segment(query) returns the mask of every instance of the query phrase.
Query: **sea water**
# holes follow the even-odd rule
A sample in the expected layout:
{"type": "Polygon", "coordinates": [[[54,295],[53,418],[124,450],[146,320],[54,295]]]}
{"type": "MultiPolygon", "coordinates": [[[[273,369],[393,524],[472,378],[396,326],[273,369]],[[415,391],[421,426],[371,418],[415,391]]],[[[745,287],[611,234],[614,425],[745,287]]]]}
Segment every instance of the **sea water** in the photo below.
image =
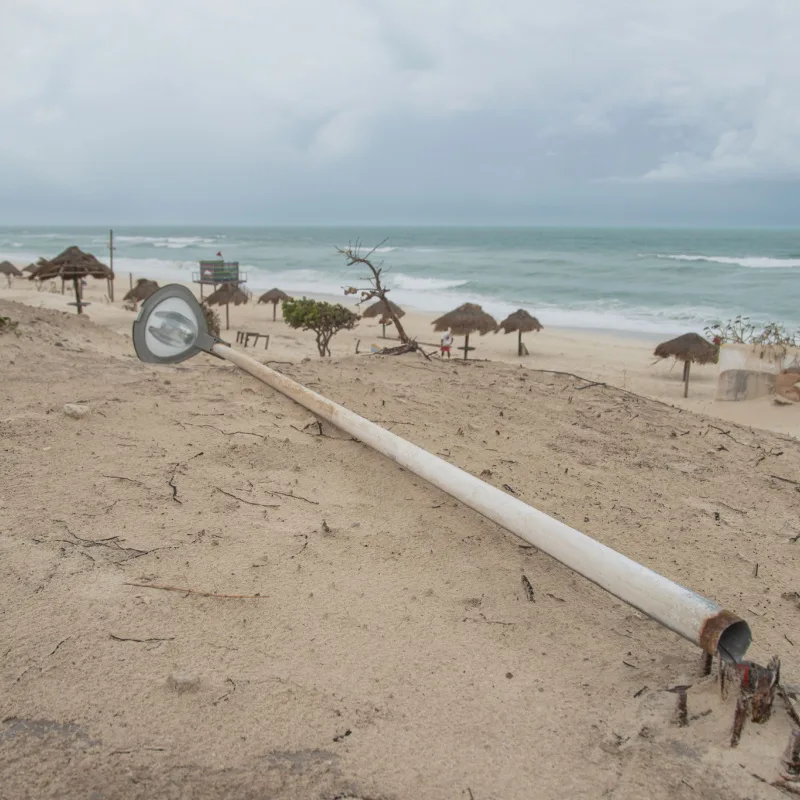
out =
{"type": "MultiPolygon", "coordinates": [[[[248,274],[247,287],[255,292],[276,286],[292,294],[343,295],[344,286],[363,286],[364,268],[350,267],[336,249],[360,241],[382,266],[393,299],[402,306],[427,311],[447,311],[466,301],[479,303],[498,318],[522,306],[538,317],[544,325],[656,333],[701,331],[705,325],[742,314],[757,322],[776,321],[792,329],[800,329],[800,230],[776,229],[687,230],[641,229],[418,227],[413,228],[183,227],[115,228],[114,271],[149,277],[163,284],[173,280],[190,281],[200,259],[214,259],[219,251],[226,260],[237,261],[248,274]]],[[[21,263],[54,256],[73,243],[108,262],[108,230],[101,228],[0,228],[0,259],[21,263]]]]}

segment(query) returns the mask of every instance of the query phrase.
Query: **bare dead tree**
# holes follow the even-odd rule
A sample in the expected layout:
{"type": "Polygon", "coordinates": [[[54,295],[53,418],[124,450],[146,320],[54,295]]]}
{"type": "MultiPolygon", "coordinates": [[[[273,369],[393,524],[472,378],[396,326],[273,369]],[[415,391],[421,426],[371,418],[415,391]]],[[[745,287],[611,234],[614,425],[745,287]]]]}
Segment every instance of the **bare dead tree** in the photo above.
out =
{"type": "Polygon", "coordinates": [[[344,248],[337,248],[337,252],[345,258],[348,266],[363,265],[370,271],[370,275],[364,278],[369,284],[369,288],[349,287],[345,289],[345,294],[359,294],[361,303],[377,298],[382,302],[385,309],[384,317],[390,319],[394,325],[402,345],[401,347],[384,349],[385,353],[397,354],[418,351],[428,360],[429,357],[413,338],[408,336],[397,315],[387,298],[387,294],[390,290],[385,287],[382,282],[383,267],[374,263],[372,256],[387,240],[385,239],[366,253],[362,252],[362,246],[360,239],[344,248]]]}
{"type": "Polygon", "coordinates": [[[387,299],[388,290],[382,284],[381,277],[383,270],[382,266],[376,266],[371,259],[376,250],[385,243],[385,239],[365,254],[362,254],[361,242],[357,240],[354,245],[349,244],[346,248],[337,248],[338,252],[345,257],[348,266],[359,265],[365,265],[370,271],[371,275],[365,279],[370,283],[370,289],[360,289],[353,287],[346,288],[346,294],[360,294],[362,303],[377,297],[383,303],[385,310],[384,316],[392,320],[401,341],[405,344],[409,344],[411,340],[406,333],[396,314],[387,299]]]}

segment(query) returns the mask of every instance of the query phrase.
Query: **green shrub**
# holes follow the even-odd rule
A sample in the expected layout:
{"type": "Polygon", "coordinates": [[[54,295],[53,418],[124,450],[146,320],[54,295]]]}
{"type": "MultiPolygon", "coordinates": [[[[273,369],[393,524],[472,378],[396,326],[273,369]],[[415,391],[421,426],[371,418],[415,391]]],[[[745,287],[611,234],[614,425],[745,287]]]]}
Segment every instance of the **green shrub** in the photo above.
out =
{"type": "Polygon", "coordinates": [[[291,328],[315,331],[316,341],[320,356],[330,355],[329,343],[331,338],[342,329],[352,329],[359,320],[359,316],[349,309],[342,305],[302,298],[296,299],[284,300],[282,304],[283,317],[285,321],[291,328]]]}

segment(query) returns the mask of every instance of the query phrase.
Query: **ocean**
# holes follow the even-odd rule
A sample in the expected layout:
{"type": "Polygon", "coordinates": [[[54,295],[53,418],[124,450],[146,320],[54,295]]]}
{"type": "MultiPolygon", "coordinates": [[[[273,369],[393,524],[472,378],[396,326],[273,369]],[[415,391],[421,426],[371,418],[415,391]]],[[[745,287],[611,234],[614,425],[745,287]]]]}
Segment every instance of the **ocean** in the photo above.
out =
{"type": "MultiPolygon", "coordinates": [[[[464,302],[477,302],[498,318],[523,306],[545,325],[649,333],[701,332],[706,325],[742,314],[757,322],[776,321],[793,330],[800,328],[800,230],[776,229],[709,230],[542,228],[456,228],[192,227],[115,228],[114,268],[118,275],[148,276],[162,283],[172,280],[190,281],[200,259],[214,258],[219,251],[226,260],[237,261],[248,274],[248,288],[255,292],[276,286],[290,293],[342,295],[344,286],[363,285],[363,271],[349,266],[335,248],[361,239],[367,249],[380,244],[374,256],[382,262],[392,298],[401,305],[426,311],[447,311],[464,302]]],[[[100,228],[27,228],[0,228],[0,259],[19,263],[54,256],[72,243],[108,262],[108,230],[100,228]]]]}

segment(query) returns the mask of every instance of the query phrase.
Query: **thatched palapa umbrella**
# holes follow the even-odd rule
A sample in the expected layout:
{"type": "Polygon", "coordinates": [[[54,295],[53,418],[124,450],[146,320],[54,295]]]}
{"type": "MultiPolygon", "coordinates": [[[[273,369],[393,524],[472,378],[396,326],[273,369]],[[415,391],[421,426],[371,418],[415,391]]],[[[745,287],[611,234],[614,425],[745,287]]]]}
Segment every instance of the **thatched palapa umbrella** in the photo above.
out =
{"type": "MultiPolygon", "coordinates": [[[[518,356],[522,356],[523,352],[522,333],[541,331],[543,327],[536,317],[531,316],[525,309],[518,309],[499,324],[498,330],[502,329],[506,334],[518,331],[518,356]]],[[[527,348],[524,353],[527,354],[527,348]]]]}
{"type": "Polygon", "coordinates": [[[0,263],[0,274],[5,274],[7,277],[9,287],[11,287],[11,277],[22,277],[23,273],[14,265],[8,261],[4,261],[0,263]]]}
{"type": "Polygon", "coordinates": [[[471,333],[478,332],[482,336],[489,332],[495,331],[497,327],[496,321],[478,305],[470,303],[466,303],[437,319],[433,323],[435,332],[443,332],[449,330],[456,336],[465,336],[465,346],[459,349],[464,350],[464,361],[468,358],[469,351],[476,349],[469,346],[469,337],[471,333]]]}
{"type": "Polygon", "coordinates": [[[42,281],[60,277],[63,281],[72,279],[76,298],[77,313],[81,314],[83,306],[88,305],[82,301],[81,296],[80,281],[87,277],[93,277],[99,279],[113,279],[113,274],[109,268],[96,259],[93,255],[84,252],[76,246],[71,246],[53,259],[48,261],[41,259],[37,268],[28,279],[42,281]]]}
{"type": "Polygon", "coordinates": [[[27,266],[23,268],[22,272],[25,273],[31,273],[35,272],[38,268],[39,265],[32,263],[27,266]]]}
{"type": "Polygon", "coordinates": [[[260,296],[257,303],[273,303],[273,321],[276,321],[276,309],[279,302],[292,299],[288,294],[277,288],[273,288],[260,296]]]}
{"type": "Polygon", "coordinates": [[[205,299],[205,303],[210,306],[217,305],[225,305],[226,311],[226,330],[229,329],[229,306],[231,302],[236,306],[247,303],[248,297],[236,283],[224,283],[205,299]]]}
{"type": "Polygon", "coordinates": [[[386,338],[386,325],[392,323],[391,317],[386,307],[387,302],[398,319],[406,315],[403,309],[395,303],[389,300],[384,301],[379,299],[378,301],[368,307],[363,311],[361,317],[368,318],[380,317],[379,322],[382,326],[382,338],[386,338]]]}
{"type": "Polygon", "coordinates": [[[157,282],[144,278],[137,279],[136,285],[127,292],[123,298],[123,301],[132,301],[135,303],[143,302],[158,290],[159,287],[157,282]]]}
{"type": "Polygon", "coordinates": [[[659,344],[653,353],[659,359],[673,358],[684,362],[683,378],[685,386],[684,397],[688,397],[690,366],[692,362],[702,364],[717,363],[719,354],[718,347],[695,333],[688,333],[673,339],[659,344]]]}

